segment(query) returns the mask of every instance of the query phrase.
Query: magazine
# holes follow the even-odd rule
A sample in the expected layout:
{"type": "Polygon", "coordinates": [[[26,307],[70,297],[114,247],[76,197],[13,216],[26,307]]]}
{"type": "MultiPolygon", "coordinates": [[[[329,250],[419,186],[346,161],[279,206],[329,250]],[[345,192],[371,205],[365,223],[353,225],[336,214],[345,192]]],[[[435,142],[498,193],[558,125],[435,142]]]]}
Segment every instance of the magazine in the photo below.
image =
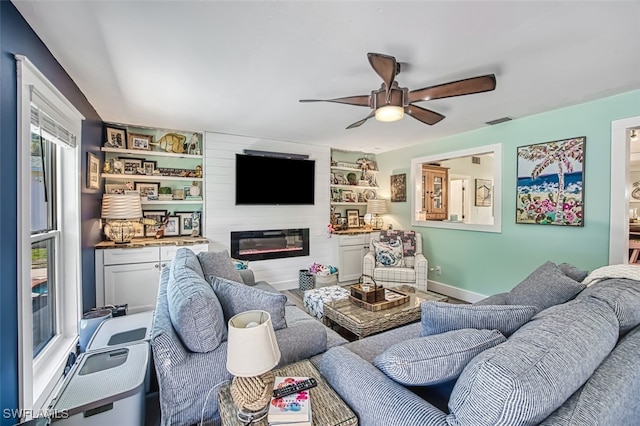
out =
{"type": "MultiPolygon", "coordinates": [[[[311,403],[309,395],[309,390],[299,392],[279,398],[271,398],[268,415],[268,421],[270,425],[287,425],[291,426],[296,425],[302,426],[311,425],[311,403]]],[[[304,380],[308,379],[308,377],[301,377],[293,376],[287,377],[275,376],[274,388],[278,388],[304,380]]]]}

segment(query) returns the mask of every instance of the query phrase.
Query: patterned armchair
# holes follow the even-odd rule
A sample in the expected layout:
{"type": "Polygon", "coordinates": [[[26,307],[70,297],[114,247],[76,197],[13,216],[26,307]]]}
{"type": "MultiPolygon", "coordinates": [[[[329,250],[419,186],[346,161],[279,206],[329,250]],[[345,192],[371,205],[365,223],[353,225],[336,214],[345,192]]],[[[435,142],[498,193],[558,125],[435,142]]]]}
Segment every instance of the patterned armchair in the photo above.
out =
{"type": "Polygon", "coordinates": [[[370,252],[365,255],[363,265],[364,283],[372,281],[365,276],[370,275],[378,285],[388,286],[411,285],[422,291],[427,291],[428,262],[422,253],[422,243],[421,234],[417,234],[413,231],[393,230],[382,230],[378,235],[372,234],[370,246],[370,252]]]}

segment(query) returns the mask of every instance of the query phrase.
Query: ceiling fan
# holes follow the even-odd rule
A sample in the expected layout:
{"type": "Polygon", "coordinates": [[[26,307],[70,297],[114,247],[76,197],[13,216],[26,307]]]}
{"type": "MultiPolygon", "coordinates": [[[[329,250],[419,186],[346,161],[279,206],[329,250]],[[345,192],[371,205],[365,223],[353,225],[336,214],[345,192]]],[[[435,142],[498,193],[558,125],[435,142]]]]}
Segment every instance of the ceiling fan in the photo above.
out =
{"type": "Polygon", "coordinates": [[[496,85],[496,79],[494,74],[485,75],[451,82],[410,91],[406,88],[400,87],[395,79],[400,72],[401,66],[393,56],[376,53],[367,53],[368,59],[375,72],[382,78],[383,82],[380,89],[372,91],[370,95],[364,95],[327,99],[303,99],[299,102],[330,102],[369,107],[372,111],[367,117],[349,125],[347,129],[358,127],[374,116],[379,121],[390,122],[402,119],[405,113],[419,121],[431,125],[435,124],[445,118],[442,114],[417,106],[415,102],[479,93],[494,90],[496,85]]]}

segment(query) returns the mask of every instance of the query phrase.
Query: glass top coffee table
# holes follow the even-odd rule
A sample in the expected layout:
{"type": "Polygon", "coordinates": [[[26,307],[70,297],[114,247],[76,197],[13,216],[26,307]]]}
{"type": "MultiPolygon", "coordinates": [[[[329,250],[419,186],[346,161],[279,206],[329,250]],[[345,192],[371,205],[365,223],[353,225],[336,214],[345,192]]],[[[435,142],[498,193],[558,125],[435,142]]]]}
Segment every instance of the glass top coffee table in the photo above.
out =
{"type": "Polygon", "coordinates": [[[421,316],[420,304],[424,301],[435,301],[446,302],[449,298],[432,292],[421,292],[410,286],[400,286],[392,288],[410,296],[409,302],[398,306],[378,311],[370,311],[356,305],[347,298],[324,303],[323,309],[325,322],[329,325],[334,324],[341,326],[356,335],[358,339],[420,320],[421,316]]]}

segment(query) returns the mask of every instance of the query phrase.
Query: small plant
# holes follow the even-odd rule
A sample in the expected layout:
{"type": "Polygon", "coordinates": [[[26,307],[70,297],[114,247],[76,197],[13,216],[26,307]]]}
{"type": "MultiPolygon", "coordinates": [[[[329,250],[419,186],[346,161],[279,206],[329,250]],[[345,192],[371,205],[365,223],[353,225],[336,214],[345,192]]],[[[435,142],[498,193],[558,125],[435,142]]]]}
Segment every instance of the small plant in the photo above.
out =
{"type": "Polygon", "coordinates": [[[172,189],[169,187],[160,187],[158,191],[159,191],[159,194],[172,194],[172,189]]]}

